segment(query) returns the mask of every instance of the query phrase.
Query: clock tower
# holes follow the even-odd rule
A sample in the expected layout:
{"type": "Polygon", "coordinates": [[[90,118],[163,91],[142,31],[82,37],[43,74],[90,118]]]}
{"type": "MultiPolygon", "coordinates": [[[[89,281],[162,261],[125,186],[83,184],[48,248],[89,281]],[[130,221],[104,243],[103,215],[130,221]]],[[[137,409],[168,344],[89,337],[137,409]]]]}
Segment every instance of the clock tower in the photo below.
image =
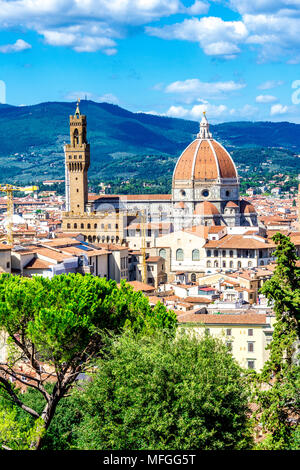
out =
{"type": "Polygon", "coordinates": [[[66,187],[66,211],[69,212],[84,214],[86,210],[86,205],[88,201],[88,180],[87,176],[90,163],[90,146],[87,140],[87,125],[86,116],[80,114],[79,104],[80,100],[78,101],[75,114],[70,116],[70,144],[65,145],[64,149],[65,153],[66,187]]]}

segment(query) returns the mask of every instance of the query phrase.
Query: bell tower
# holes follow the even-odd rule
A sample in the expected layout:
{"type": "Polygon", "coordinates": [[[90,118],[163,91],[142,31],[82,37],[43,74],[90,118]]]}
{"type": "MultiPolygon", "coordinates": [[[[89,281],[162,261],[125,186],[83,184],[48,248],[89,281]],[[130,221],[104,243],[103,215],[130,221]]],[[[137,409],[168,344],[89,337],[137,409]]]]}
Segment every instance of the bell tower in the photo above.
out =
{"type": "Polygon", "coordinates": [[[90,163],[90,146],[87,142],[87,125],[86,116],[80,114],[79,104],[80,100],[78,100],[75,114],[70,116],[70,144],[65,145],[64,149],[65,153],[66,187],[66,212],[84,213],[86,209],[86,205],[88,201],[88,180],[87,175],[90,163]]]}

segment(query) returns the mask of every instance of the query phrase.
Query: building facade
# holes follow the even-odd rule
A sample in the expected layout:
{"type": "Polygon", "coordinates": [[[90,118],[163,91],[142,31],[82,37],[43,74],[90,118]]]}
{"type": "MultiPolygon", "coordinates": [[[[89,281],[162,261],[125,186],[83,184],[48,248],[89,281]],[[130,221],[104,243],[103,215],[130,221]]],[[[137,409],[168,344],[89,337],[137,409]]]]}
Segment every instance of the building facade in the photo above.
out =
{"type": "MultiPolygon", "coordinates": [[[[74,116],[70,116],[70,144],[65,146],[66,188],[66,210],[63,217],[63,231],[82,232],[87,241],[96,242],[126,243],[137,224],[144,216],[146,223],[167,224],[170,232],[199,225],[203,226],[256,227],[258,223],[254,207],[247,201],[240,199],[238,171],[230,155],[222,145],[213,139],[205,113],[200,124],[200,130],[196,138],[181,154],[174,169],[172,185],[172,194],[140,195],[88,195],[88,170],[90,163],[90,147],[87,141],[87,123],[86,116],[81,115],[78,103],[74,116]],[[123,216],[128,218],[125,225],[125,220],[118,222],[123,216]],[[102,221],[106,213],[107,225],[102,221]],[[129,224],[133,224],[132,230],[129,224]]],[[[134,247],[134,242],[130,240],[131,246],[134,247]]]]}

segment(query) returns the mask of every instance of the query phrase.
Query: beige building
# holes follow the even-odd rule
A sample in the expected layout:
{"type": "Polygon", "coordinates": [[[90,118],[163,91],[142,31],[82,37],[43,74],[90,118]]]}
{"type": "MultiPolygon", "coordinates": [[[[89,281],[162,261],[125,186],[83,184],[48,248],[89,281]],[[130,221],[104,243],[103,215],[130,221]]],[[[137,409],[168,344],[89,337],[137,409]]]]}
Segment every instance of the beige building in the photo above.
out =
{"type": "Polygon", "coordinates": [[[269,356],[269,352],[266,350],[266,346],[271,342],[275,317],[262,314],[241,314],[237,315],[223,314],[214,314],[202,315],[189,312],[183,313],[177,311],[177,315],[180,326],[187,332],[192,332],[199,336],[204,334],[205,331],[214,337],[217,337],[226,343],[233,356],[243,368],[260,371],[269,356]]]}
{"type": "Polygon", "coordinates": [[[249,269],[256,268],[268,265],[274,260],[273,253],[276,246],[271,240],[261,234],[259,230],[250,231],[246,228],[238,227],[207,227],[201,225],[185,229],[158,237],[155,242],[157,255],[164,257],[166,262],[168,277],[168,281],[172,281],[175,278],[176,272],[182,271],[187,273],[189,282],[197,282],[204,276],[209,274],[224,273],[224,274],[243,269],[249,269]]]}
{"type": "Polygon", "coordinates": [[[0,273],[2,272],[11,273],[11,251],[12,247],[3,243],[0,243],[0,273]]]}

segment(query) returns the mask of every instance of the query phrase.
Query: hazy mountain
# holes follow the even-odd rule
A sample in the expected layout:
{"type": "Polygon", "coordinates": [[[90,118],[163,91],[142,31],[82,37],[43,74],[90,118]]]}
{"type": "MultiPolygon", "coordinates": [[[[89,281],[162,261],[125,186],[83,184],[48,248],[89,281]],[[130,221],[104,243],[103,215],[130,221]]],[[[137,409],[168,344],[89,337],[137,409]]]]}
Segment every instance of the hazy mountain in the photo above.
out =
{"type": "MultiPolygon", "coordinates": [[[[175,160],[198,132],[199,123],[185,120],[139,113],[133,113],[112,104],[82,101],[80,105],[81,112],[87,115],[88,125],[88,139],[91,145],[91,165],[90,176],[145,175],[150,172],[152,176],[169,173],[173,170],[175,160]]],[[[75,112],[75,103],[49,102],[36,105],[18,107],[7,105],[0,105],[0,181],[9,179],[26,182],[51,178],[64,177],[64,167],[63,144],[69,141],[69,115],[75,112]]],[[[298,165],[300,160],[292,155],[300,151],[300,125],[286,122],[277,123],[269,122],[232,122],[211,126],[214,137],[236,154],[236,158],[243,160],[245,150],[251,146],[255,161],[255,147],[284,147],[288,165],[298,165]],[[246,149],[241,153],[242,148],[246,149]]],[[[270,157],[270,152],[263,152],[264,158],[270,157]]],[[[257,148],[257,154],[261,154],[261,150],[257,148]]]]}

